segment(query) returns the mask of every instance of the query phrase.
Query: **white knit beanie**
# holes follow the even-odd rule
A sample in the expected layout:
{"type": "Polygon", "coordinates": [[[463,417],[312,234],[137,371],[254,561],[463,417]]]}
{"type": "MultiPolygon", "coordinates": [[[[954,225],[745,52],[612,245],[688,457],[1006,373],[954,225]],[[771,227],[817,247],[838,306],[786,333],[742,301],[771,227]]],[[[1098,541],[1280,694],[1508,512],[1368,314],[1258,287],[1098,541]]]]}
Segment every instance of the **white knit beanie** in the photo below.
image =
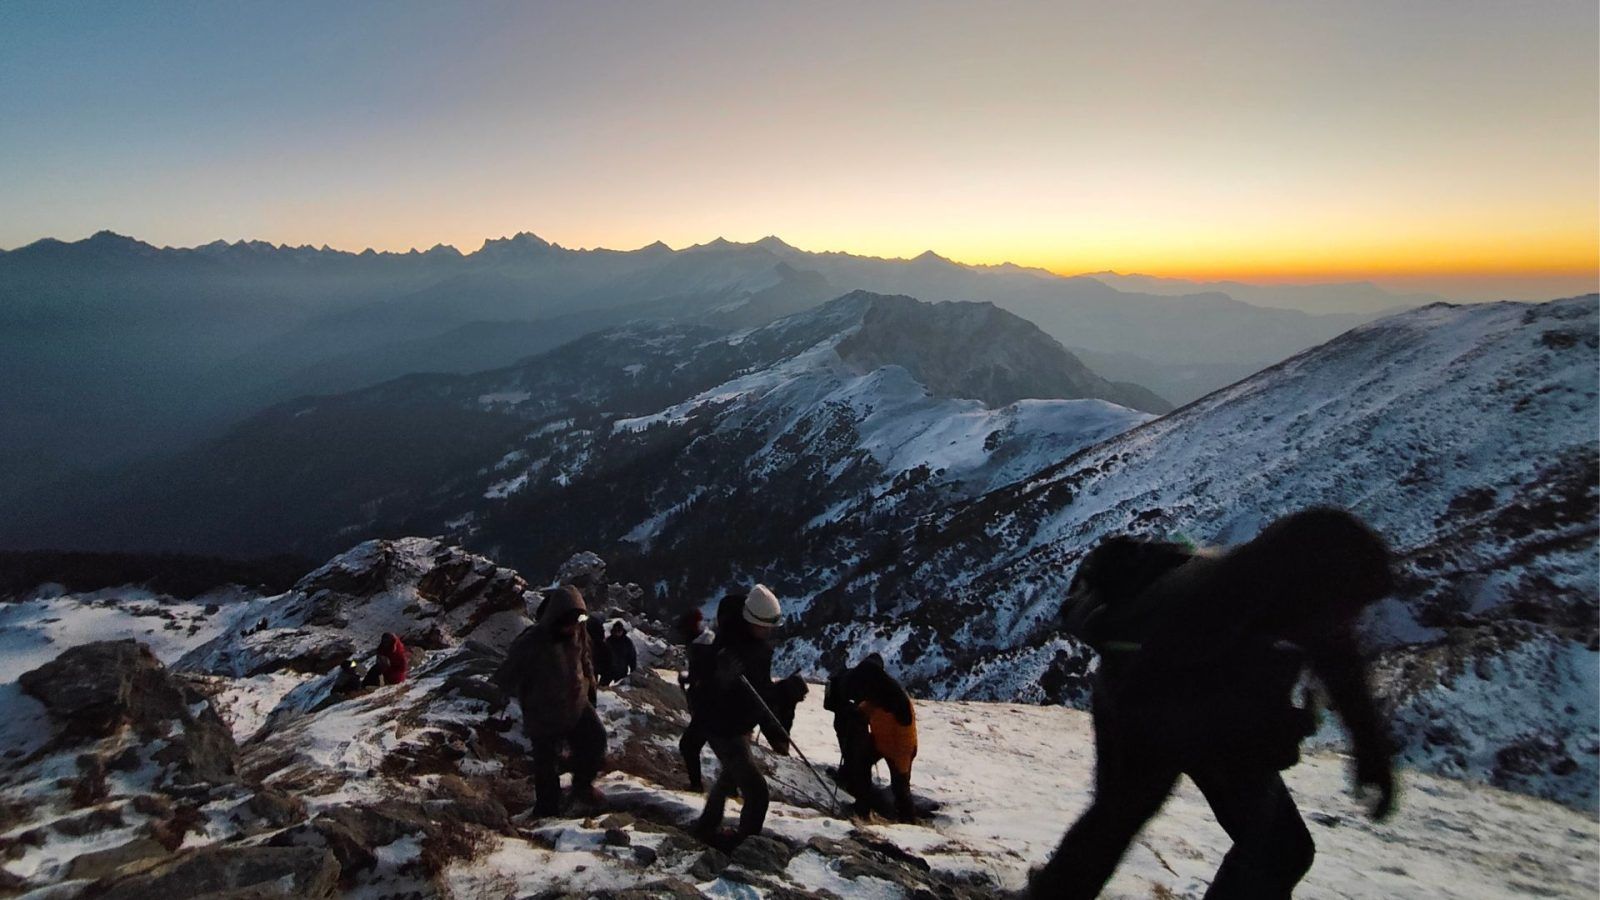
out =
{"type": "Polygon", "coordinates": [[[743,605],[743,617],[746,622],[757,625],[776,626],[781,621],[782,615],[779,602],[775,595],[765,585],[757,584],[748,592],[743,605]]]}

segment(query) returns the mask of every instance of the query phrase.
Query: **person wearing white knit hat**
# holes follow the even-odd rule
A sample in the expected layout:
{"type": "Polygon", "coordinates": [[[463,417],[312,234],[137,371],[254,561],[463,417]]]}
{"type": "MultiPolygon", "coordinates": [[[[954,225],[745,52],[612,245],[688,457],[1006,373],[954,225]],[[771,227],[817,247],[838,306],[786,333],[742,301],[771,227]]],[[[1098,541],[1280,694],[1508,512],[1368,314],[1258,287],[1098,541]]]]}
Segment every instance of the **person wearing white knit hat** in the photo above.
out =
{"type": "MultiPolygon", "coordinates": [[[[724,597],[717,610],[717,629],[704,677],[695,676],[691,665],[693,712],[690,728],[701,728],[722,769],[708,793],[706,805],[693,830],[703,839],[711,842],[738,841],[762,831],[770,797],[767,781],[751,755],[751,732],[758,726],[767,729],[770,723],[782,732],[782,723],[773,723],[771,709],[782,701],[771,676],[772,647],[769,639],[782,617],[780,602],[771,590],[758,583],[742,596],[735,594],[724,597]],[[725,837],[721,831],[725,802],[736,790],[742,801],[738,831],[725,837]]],[[[698,765],[691,765],[691,778],[698,765]]]]}
{"type": "Polygon", "coordinates": [[[768,587],[757,583],[746,596],[743,606],[742,616],[745,622],[754,627],[763,630],[757,632],[758,636],[765,638],[781,622],[782,614],[778,599],[768,587]]]}

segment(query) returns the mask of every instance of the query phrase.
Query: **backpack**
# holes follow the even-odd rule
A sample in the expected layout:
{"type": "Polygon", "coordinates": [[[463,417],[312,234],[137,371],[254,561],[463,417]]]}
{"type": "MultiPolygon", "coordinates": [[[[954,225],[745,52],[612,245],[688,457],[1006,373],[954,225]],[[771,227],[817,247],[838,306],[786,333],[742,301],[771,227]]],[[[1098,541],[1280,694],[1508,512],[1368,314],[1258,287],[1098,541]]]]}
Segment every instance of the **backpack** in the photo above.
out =
{"type": "Polygon", "coordinates": [[[695,708],[697,696],[705,693],[699,689],[709,684],[714,675],[716,667],[716,650],[714,646],[715,633],[708,628],[687,646],[687,677],[684,686],[688,694],[691,711],[695,708]]]}
{"type": "Polygon", "coordinates": [[[1063,629],[1103,656],[1109,652],[1136,648],[1152,624],[1152,610],[1139,606],[1139,598],[1158,581],[1191,560],[1196,553],[1184,544],[1143,540],[1127,536],[1115,536],[1102,541],[1080,563],[1060,612],[1063,629]]]}
{"type": "Polygon", "coordinates": [[[1070,632],[1103,654],[1096,682],[1096,708],[1139,745],[1161,751],[1184,765],[1232,764],[1244,759],[1284,769],[1298,760],[1300,741],[1315,729],[1315,712],[1296,703],[1293,695],[1305,668],[1305,651],[1350,633],[1359,612],[1394,589],[1389,554],[1381,539],[1355,517],[1341,510],[1313,509],[1277,519],[1255,538],[1220,555],[1200,555],[1179,546],[1114,537],[1094,549],[1081,566],[1063,616],[1070,632]]]}

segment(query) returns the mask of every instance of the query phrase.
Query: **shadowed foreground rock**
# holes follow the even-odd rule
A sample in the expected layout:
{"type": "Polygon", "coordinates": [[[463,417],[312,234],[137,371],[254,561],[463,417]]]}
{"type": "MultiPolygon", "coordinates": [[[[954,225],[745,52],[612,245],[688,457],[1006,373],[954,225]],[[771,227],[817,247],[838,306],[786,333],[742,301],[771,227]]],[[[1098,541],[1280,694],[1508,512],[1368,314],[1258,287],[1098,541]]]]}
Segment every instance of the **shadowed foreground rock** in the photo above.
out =
{"type": "Polygon", "coordinates": [[[67,745],[112,737],[126,726],[145,741],[168,740],[153,756],[158,762],[173,765],[173,778],[180,783],[221,783],[234,780],[237,748],[231,733],[204,696],[170,674],[147,647],[131,640],[97,642],[73,647],[46,664],[19,677],[22,690],[40,701],[62,728],[57,740],[67,745]]]}
{"type": "Polygon", "coordinates": [[[286,897],[301,898],[325,898],[334,896],[339,870],[336,860],[329,851],[315,848],[243,847],[210,847],[185,855],[148,873],[118,882],[97,895],[102,900],[187,900],[213,896],[264,898],[286,897]]]}

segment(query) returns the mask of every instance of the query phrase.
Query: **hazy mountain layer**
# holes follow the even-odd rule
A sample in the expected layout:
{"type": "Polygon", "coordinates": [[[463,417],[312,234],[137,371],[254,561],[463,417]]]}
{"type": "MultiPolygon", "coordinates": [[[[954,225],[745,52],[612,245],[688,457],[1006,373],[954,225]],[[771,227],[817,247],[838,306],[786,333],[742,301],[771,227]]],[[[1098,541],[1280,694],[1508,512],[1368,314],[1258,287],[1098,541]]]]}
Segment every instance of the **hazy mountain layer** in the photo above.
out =
{"type": "Polygon", "coordinates": [[[867,557],[918,516],[998,487],[1149,418],[1117,402],[1166,407],[1146,392],[1101,380],[1035,326],[990,305],[921,303],[907,298],[855,293],[816,309],[730,335],[720,326],[638,324],[590,336],[512,367],[464,376],[414,375],[355,393],[301,400],[274,408],[191,453],[41,496],[5,523],[8,542],[260,555],[280,550],[318,554],[366,535],[451,532],[518,565],[541,566],[589,546],[615,547],[673,599],[714,589],[738,570],[770,570],[778,582],[800,591],[818,568],[839,571],[867,557]]]}
{"type": "Polygon", "coordinates": [[[1067,346],[1137,359],[1111,376],[1183,402],[1336,334],[1366,316],[1320,316],[1251,306],[1216,293],[1178,298],[1120,292],[1090,278],[1066,278],[1016,266],[968,267],[928,254],[907,261],[799,251],[772,237],[748,245],[720,241],[676,251],[657,243],[634,251],[568,250],[528,234],[488,242],[471,255],[444,248],[401,254],[281,247],[255,242],[163,250],[106,231],[74,244],[49,239],[0,255],[0,430],[0,497],[30,485],[140,454],[170,453],[272,403],[307,393],[344,392],[412,372],[467,372],[507,365],[590,332],[638,319],[759,325],[855,289],[912,295],[927,301],[988,301],[1030,319],[1067,346]]]}

